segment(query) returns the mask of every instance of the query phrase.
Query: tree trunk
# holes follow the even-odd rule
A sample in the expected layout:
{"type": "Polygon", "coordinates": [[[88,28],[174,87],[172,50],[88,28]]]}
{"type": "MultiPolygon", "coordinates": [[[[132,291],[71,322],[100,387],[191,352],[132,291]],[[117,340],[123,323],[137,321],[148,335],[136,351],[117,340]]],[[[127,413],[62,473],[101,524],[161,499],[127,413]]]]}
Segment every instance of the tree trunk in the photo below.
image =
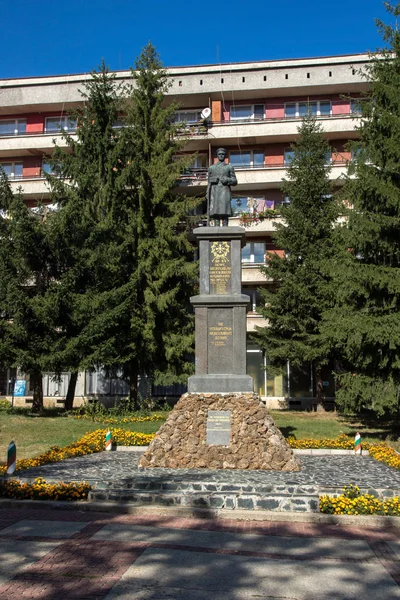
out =
{"type": "Polygon", "coordinates": [[[33,396],[32,411],[38,413],[43,410],[43,391],[42,372],[31,372],[30,375],[31,386],[33,389],[33,396]]]}
{"type": "Polygon", "coordinates": [[[136,361],[130,361],[129,377],[130,385],[130,390],[129,397],[130,405],[135,411],[140,409],[139,401],[138,378],[139,375],[136,361]]]}
{"type": "Polygon", "coordinates": [[[321,366],[317,364],[315,368],[315,372],[316,394],[316,412],[325,412],[324,403],[323,386],[322,371],[321,366]]]}
{"type": "Polygon", "coordinates": [[[72,371],[70,375],[70,378],[67,392],[65,400],[65,409],[66,411],[70,411],[73,409],[73,405],[74,401],[76,385],[78,376],[78,371],[72,371]]]}

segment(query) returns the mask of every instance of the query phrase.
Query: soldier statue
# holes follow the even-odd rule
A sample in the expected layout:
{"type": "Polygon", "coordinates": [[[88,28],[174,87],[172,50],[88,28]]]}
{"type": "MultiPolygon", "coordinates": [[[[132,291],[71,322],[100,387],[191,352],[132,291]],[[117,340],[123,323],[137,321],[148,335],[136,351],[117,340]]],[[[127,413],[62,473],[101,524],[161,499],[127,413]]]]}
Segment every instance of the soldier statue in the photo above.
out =
{"type": "Polygon", "coordinates": [[[229,216],[232,216],[231,199],[231,186],[237,185],[237,179],[233,167],[229,163],[225,163],[225,158],[228,152],[223,148],[219,148],[217,151],[218,162],[209,167],[208,172],[207,205],[208,203],[208,216],[214,220],[214,226],[220,226],[222,219],[222,225],[227,227],[229,216]]]}

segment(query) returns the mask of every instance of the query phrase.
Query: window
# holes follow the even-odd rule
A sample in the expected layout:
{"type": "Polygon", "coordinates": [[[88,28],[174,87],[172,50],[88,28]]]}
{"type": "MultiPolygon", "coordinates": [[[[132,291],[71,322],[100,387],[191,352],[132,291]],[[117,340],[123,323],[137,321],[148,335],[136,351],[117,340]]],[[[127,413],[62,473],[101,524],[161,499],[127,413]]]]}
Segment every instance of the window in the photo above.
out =
{"type": "Polygon", "coordinates": [[[197,169],[204,169],[208,167],[207,155],[205,154],[199,154],[193,162],[190,168],[197,169]]]}
{"type": "Polygon", "coordinates": [[[76,131],[76,120],[68,116],[62,116],[58,117],[47,117],[45,121],[45,133],[60,133],[61,130],[68,131],[76,131]]]}
{"type": "Polygon", "coordinates": [[[264,104],[255,104],[253,105],[246,105],[230,106],[230,120],[264,120],[265,111],[264,104]]]}
{"type": "Polygon", "coordinates": [[[284,152],[284,163],[285,165],[289,165],[292,161],[294,157],[295,151],[291,149],[285,149],[284,152]]]}
{"type": "Polygon", "coordinates": [[[8,120],[0,120],[0,136],[16,135],[26,133],[26,119],[10,119],[8,120]]]}
{"type": "Polygon", "coordinates": [[[201,110],[183,110],[181,111],[177,111],[174,116],[174,123],[196,123],[202,120],[201,117],[201,110]]]}
{"type": "Polygon", "coordinates": [[[285,117],[290,118],[303,117],[309,114],[313,116],[331,116],[331,101],[312,101],[310,102],[301,102],[285,103],[285,117]]]}
{"type": "Polygon", "coordinates": [[[231,199],[231,204],[233,216],[238,215],[244,212],[248,212],[252,213],[256,210],[259,212],[263,212],[268,206],[268,201],[265,200],[264,197],[235,197],[231,199]]]}
{"type": "MultiPolygon", "coordinates": [[[[285,149],[284,152],[284,165],[286,166],[290,165],[290,164],[294,158],[295,152],[294,150],[290,149],[285,149]]],[[[331,150],[328,150],[326,154],[326,164],[329,164],[331,161],[331,150]]]]}
{"type": "Polygon", "coordinates": [[[247,151],[236,151],[230,152],[230,162],[233,166],[237,168],[256,167],[264,167],[264,150],[249,150],[247,151]]]}
{"type": "Polygon", "coordinates": [[[257,306],[261,305],[261,299],[259,290],[255,288],[242,288],[242,293],[249,296],[250,298],[250,303],[249,307],[250,311],[255,312],[256,312],[257,306]]]}
{"type": "Polygon", "coordinates": [[[56,173],[57,167],[58,166],[53,164],[48,160],[44,160],[42,164],[42,173],[46,173],[50,175],[55,175],[56,173]]]}
{"type": "Polygon", "coordinates": [[[351,100],[350,101],[350,113],[353,114],[361,114],[362,112],[361,106],[359,101],[354,99],[353,99],[351,100]]]}
{"type": "Polygon", "coordinates": [[[351,152],[351,160],[355,162],[356,162],[359,160],[361,153],[361,147],[352,147],[351,152]]]}
{"type": "Polygon", "coordinates": [[[243,212],[247,212],[249,209],[248,204],[247,206],[248,198],[246,197],[236,197],[231,199],[231,204],[233,216],[238,215],[243,212]]]}
{"type": "Polygon", "coordinates": [[[263,264],[265,263],[265,242],[248,242],[242,250],[242,263],[263,264]]]}
{"type": "Polygon", "coordinates": [[[21,162],[9,162],[7,163],[0,163],[0,165],[3,169],[9,179],[21,179],[23,176],[23,163],[21,162]]]}
{"type": "MultiPolygon", "coordinates": [[[[199,154],[198,156],[194,158],[193,162],[185,168],[184,172],[186,173],[190,173],[194,170],[206,170],[208,167],[208,158],[206,154],[199,154]]],[[[173,157],[173,161],[177,161],[183,158],[184,155],[177,155],[173,157]]]]}

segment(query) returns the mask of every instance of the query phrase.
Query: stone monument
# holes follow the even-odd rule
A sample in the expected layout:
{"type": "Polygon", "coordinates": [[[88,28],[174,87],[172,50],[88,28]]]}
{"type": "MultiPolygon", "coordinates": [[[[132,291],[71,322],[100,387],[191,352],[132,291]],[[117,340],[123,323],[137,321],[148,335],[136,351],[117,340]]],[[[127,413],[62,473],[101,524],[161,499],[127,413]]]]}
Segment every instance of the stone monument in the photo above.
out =
{"type": "Polygon", "coordinates": [[[214,218],[214,226],[200,227],[193,232],[198,242],[200,251],[200,295],[190,298],[195,311],[195,374],[188,380],[188,393],[183,395],[162,426],[138,464],[143,467],[251,469],[296,471],[300,469],[299,462],[258,396],[253,391],[253,380],[246,372],[246,310],[251,298],[241,293],[241,249],[245,243],[245,229],[226,226],[231,212],[231,185],[238,183],[232,166],[224,162],[226,152],[220,148],[217,153],[219,162],[209,168],[208,191],[208,216],[214,218]]]}

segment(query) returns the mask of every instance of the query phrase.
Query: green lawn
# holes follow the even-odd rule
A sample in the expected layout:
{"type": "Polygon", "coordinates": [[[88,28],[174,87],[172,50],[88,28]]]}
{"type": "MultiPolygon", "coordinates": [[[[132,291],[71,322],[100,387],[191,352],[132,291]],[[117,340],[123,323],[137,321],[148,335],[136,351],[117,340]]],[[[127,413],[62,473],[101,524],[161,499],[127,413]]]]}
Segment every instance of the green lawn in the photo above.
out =
{"type": "MultiPolygon", "coordinates": [[[[12,440],[16,441],[18,458],[28,458],[39,454],[49,449],[53,445],[63,446],[82,437],[86,432],[101,428],[116,427],[121,427],[128,430],[146,433],[155,432],[160,428],[162,422],[131,423],[118,425],[111,425],[94,422],[87,420],[77,420],[70,417],[56,416],[50,410],[46,416],[20,415],[0,413],[0,463],[5,462],[8,444],[12,440]]],[[[379,423],[377,419],[367,419],[343,417],[331,412],[323,414],[319,413],[301,412],[271,411],[273,417],[285,436],[292,435],[298,439],[307,438],[334,438],[343,433],[352,436],[359,430],[364,441],[388,441],[395,449],[400,450],[399,429],[396,423],[388,422],[379,423]]]]}
{"type": "Polygon", "coordinates": [[[161,425],[160,421],[155,422],[133,423],[112,425],[97,423],[87,420],[79,420],[62,416],[38,416],[10,415],[0,411],[0,463],[6,461],[7,448],[10,441],[14,440],[17,446],[17,458],[29,458],[42,453],[54,445],[63,446],[80,438],[87,432],[98,429],[118,427],[132,431],[147,433],[156,432],[161,425]]]}

